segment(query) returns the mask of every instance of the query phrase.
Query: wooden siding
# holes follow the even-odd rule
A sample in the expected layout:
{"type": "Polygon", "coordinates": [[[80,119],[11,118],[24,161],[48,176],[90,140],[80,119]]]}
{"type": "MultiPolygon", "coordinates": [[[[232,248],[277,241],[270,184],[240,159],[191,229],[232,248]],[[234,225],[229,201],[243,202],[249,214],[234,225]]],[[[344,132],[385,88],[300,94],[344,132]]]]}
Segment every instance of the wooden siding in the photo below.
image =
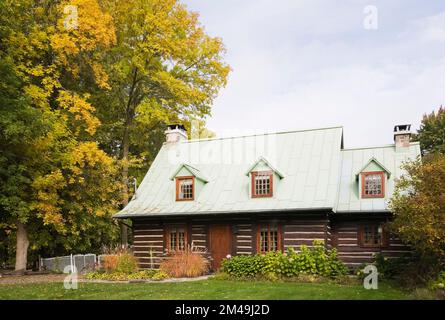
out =
{"type": "Polygon", "coordinates": [[[316,219],[309,219],[301,220],[297,219],[288,221],[284,224],[283,229],[284,230],[283,235],[284,250],[291,248],[299,252],[301,245],[305,245],[311,248],[314,240],[320,240],[326,243],[328,239],[328,220],[325,218],[318,218],[316,219]]]}
{"type": "Polygon", "coordinates": [[[197,251],[201,252],[205,252],[207,249],[207,226],[203,224],[192,224],[191,227],[191,242],[193,246],[197,251]]]}
{"type": "Polygon", "coordinates": [[[133,250],[135,257],[137,257],[139,263],[139,267],[142,269],[158,268],[164,252],[164,226],[160,223],[139,223],[136,219],[134,222],[134,233],[133,250]]]}
{"type": "MultiPolygon", "coordinates": [[[[133,251],[138,260],[140,269],[145,269],[158,268],[163,259],[168,259],[165,240],[165,231],[169,223],[164,224],[160,222],[155,223],[145,222],[140,222],[136,219],[134,222],[134,232],[133,251]]],[[[188,237],[187,241],[187,245],[193,245],[194,249],[200,252],[206,256],[208,256],[207,243],[207,225],[200,223],[178,223],[187,225],[187,233],[188,237]]]]}
{"type": "Polygon", "coordinates": [[[255,229],[253,223],[241,223],[239,224],[235,224],[233,229],[234,233],[233,242],[233,247],[232,252],[236,255],[251,255],[254,251],[254,240],[257,238],[253,234],[255,229]]]}
{"type": "Polygon", "coordinates": [[[214,220],[209,218],[192,220],[178,219],[171,222],[134,220],[134,254],[139,260],[140,268],[157,268],[163,259],[168,259],[166,252],[164,235],[165,227],[171,224],[187,224],[188,245],[192,244],[194,248],[203,253],[207,258],[211,258],[211,253],[209,249],[209,226],[214,223],[221,224],[228,224],[232,226],[232,255],[248,255],[256,253],[257,227],[259,223],[276,222],[281,226],[282,233],[281,238],[284,250],[292,247],[298,252],[302,245],[312,246],[314,240],[323,240],[328,248],[337,248],[340,259],[346,263],[349,268],[357,267],[365,263],[373,262],[375,253],[380,252],[390,258],[402,256],[410,252],[410,248],[397,239],[394,235],[390,235],[387,247],[361,247],[358,240],[360,224],[367,222],[385,222],[388,217],[373,218],[373,221],[365,217],[354,219],[350,216],[346,219],[342,219],[335,216],[319,215],[315,216],[307,216],[297,219],[288,217],[269,219],[265,217],[258,219],[224,219],[214,220]]]}
{"type": "Polygon", "coordinates": [[[374,261],[374,255],[379,252],[390,258],[399,257],[405,255],[410,252],[410,248],[402,243],[400,240],[393,235],[390,235],[389,242],[387,247],[361,247],[359,244],[359,229],[360,223],[350,221],[348,222],[337,222],[332,224],[332,232],[333,238],[332,242],[333,246],[337,248],[340,259],[350,268],[358,267],[364,263],[370,263],[374,261]]]}

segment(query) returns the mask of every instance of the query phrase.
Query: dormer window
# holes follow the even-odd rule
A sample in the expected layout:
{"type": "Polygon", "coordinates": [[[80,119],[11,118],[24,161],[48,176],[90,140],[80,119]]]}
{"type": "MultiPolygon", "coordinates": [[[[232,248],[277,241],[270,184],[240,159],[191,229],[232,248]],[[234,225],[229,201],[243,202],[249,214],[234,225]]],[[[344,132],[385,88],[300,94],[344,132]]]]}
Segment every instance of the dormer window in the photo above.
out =
{"type": "Polygon", "coordinates": [[[187,164],[180,164],[172,175],[170,179],[175,182],[175,195],[176,201],[192,201],[198,198],[200,192],[208,181],[204,176],[199,169],[187,164]]]}
{"type": "Polygon", "coordinates": [[[362,198],[383,198],[385,195],[385,176],[384,172],[361,172],[362,180],[362,198]]]}
{"type": "Polygon", "coordinates": [[[274,182],[274,178],[277,178],[277,182],[278,181],[284,178],[284,175],[277,169],[273,166],[265,159],[266,158],[261,157],[247,170],[246,175],[250,177],[250,182],[251,198],[262,198],[273,197],[274,182]]]}
{"type": "Polygon", "coordinates": [[[263,171],[261,172],[253,172],[251,173],[252,181],[252,197],[256,198],[261,197],[272,197],[273,195],[273,172],[271,171],[263,171]]]}
{"type": "Polygon", "coordinates": [[[390,178],[391,173],[383,164],[373,157],[356,173],[356,178],[359,183],[359,193],[361,199],[385,198],[385,188],[386,180],[390,178]]]}
{"type": "Polygon", "coordinates": [[[192,175],[187,177],[177,177],[176,180],[176,200],[179,201],[190,201],[194,200],[195,188],[195,179],[192,175]]]}

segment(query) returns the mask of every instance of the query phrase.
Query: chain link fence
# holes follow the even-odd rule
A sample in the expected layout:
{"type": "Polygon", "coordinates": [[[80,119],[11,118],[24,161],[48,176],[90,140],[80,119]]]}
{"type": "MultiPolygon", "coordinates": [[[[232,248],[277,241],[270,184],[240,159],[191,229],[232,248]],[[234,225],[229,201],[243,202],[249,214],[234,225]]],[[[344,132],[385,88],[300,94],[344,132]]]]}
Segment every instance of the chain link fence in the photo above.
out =
{"type": "Polygon", "coordinates": [[[88,271],[95,270],[98,265],[98,257],[94,254],[86,254],[85,255],[79,254],[75,255],[63,256],[48,258],[40,258],[40,270],[47,270],[55,272],[64,272],[69,265],[72,272],[75,266],[77,272],[84,272],[88,271]]]}

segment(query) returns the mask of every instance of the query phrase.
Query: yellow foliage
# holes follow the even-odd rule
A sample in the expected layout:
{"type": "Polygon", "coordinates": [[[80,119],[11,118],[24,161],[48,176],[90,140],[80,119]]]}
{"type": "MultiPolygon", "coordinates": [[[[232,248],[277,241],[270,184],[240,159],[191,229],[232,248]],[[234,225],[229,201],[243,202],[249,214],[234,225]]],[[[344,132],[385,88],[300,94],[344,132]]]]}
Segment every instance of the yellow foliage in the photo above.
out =
{"type": "Polygon", "coordinates": [[[73,114],[76,121],[81,121],[85,123],[86,127],[85,131],[90,134],[94,134],[96,130],[100,123],[100,121],[92,114],[94,110],[93,106],[86,101],[88,95],[83,98],[78,95],[74,93],[70,93],[66,91],[60,91],[59,96],[57,100],[59,104],[62,109],[66,109],[73,114]]]}

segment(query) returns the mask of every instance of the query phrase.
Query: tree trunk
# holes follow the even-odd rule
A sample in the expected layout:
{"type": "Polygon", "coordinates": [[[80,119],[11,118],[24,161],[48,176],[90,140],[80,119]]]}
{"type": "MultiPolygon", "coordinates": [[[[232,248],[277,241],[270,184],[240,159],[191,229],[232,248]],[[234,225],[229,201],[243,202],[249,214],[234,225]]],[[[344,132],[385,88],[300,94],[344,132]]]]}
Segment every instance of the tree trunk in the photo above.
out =
{"type": "MultiPolygon", "coordinates": [[[[123,186],[123,199],[122,203],[124,208],[128,203],[128,197],[129,199],[128,190],[128,174],[129,168],[128,164],[129,146],[129,123],[125,123],[124,134],[122,143],[123,147],[123,152],[122,156],[123,164],[122,174],[123,186]]],[[[121,244],[123,248],[128,248],[128,233],[127,226],[120,221],[121,239],[121,244]]]]}
{"type": "MultiPolygon", "coordinates": [[[[137,81],[137,75],[138,73],[136,68],[134,68],[133,73],[131,88],[130,90],[126,107],[126,111],[123,136],[122,143],[122,153],[123,167],[122,171],[123,187],[123,201],[122,203],[124,207],[128,204],[129,200],[128,183],[128,175],[129,167],[128,160],[129,154],[130,138],[129,134],[134,114],[132,110],[132,106],[134,105],[134,97],[137,81]]],[[[120,222],[121,232],[121,243],[124,248],[128,248],[128,229],[126,225],[120,222]]]]}
{"type": "Polygon", "coordinates": [[[25,225],[21,222],[17,220],[17,239],[16,254],[16,258],[15,271],[18,272],[22,272],[26,271],[27,261],[27,252],[29,244],[27,232],[25,225]]]}

